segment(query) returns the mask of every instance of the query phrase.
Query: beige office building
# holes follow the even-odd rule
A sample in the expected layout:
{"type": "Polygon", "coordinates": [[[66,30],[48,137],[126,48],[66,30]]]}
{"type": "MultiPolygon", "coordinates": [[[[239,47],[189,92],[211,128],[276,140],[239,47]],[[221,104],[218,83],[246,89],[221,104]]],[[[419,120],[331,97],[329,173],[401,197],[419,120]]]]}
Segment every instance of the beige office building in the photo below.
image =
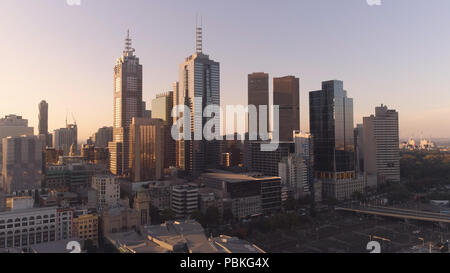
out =
{"type": "Polygon", "coordinates": [[[164,149],[165,131],[168,124],[159,119],[133,118],[130,134],[130,161],[131,177],[132,181],[136,182],[148,180],[159,180],[164,178],[164,162],[165,154],[164,149]]]}

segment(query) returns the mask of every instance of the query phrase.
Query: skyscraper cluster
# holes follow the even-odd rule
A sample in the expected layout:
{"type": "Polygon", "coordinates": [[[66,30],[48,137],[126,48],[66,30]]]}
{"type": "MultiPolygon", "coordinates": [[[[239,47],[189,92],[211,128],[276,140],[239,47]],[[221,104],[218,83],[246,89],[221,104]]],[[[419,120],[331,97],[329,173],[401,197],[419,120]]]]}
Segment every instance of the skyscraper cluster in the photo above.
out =
{"type": "Polygon", "coordinates": [[[242,219],[276,213],[281,210],[283,201],[290,197],[297,199],[311,196],[316,203],[328,198],[342,200],[351,198],[355,192],[363,193],[367,187],[376,187],[386,182],[400,182],[399,139],[399,125],[398,112],[383,105],[375,108],[375,114],[364,118],[362,124],[354,126],[354,103],[340,80],[323,81],[320,90],[309,92],[309,133],[300,131],[300,79],[293,75],[274,77],[271,95],[269,74],[262,72],[248,73],[248,106],[255,106],[257,138],[250,139],[252,112],[242,118],[248,121],[245,140],[238,139],[236,128],[230,139],[207,139],[204,135],[198,136],[211,121],[221,120],[210,129],[222,137],[222,121],[225,117],[216,112],[209,116],[204,113],[211,106],[220,106],[220,64],[203,52],[203,32],[201,27],[196,27],[196,52],[184,59],[178,66],[178,77],[170,91],[159,93],[151,102],[151,110],[147,110],[143,97],[143,66],[136,54],[128,31],[122,55],[115,62],[113,78],[113,127],[103,126],[88,139],[85,145],[78,145],[78,127],[75,121],[49,134],[48,124],[48,102],[39,102],[39,124],[37,137],[25,118],[11,114],[0,120],[0,171],[1,175],[0,210],[12,209],[0,216],[0,220],[13,217],[17,208],[23,208],[37,217],[41,213],[35,207],[47,207],[57,225],[41,234],[24,232],[28,239],[21,241],[11,237],[0,237],[0,249],[11,244],[21,247],[39,242],[50,242],[60,238],[77,237],[98,244],[99,228],[105,236],[123,231],[149,231],[151,208],[159,212],[173,212],[173,219],[190,219],[194,212],[206,213],[210,207],[216,207],[220,218],[242,219]],[[174,127],[182,117],[188,119],[180,128],[185,138],[174,139],[174,127]],[[264,144],[276,143],[276,149],[263,150],[264,144]],[[191,111],[185,112],[175,106],[185,106],[191,111]],[[3,192],[7,194],[8,204],[7,208],[3,192]],[[273,105],[268,101],[273,94],[273,105]]]}

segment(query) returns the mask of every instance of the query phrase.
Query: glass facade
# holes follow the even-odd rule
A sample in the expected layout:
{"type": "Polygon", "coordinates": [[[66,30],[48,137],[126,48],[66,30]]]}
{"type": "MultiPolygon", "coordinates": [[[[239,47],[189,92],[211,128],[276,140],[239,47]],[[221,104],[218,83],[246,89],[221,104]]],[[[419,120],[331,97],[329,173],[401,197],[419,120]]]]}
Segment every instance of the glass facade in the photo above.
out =
{"type": "MultiPolygon", "coordinates": [[[[322,90],[310,92],[310,129],[314,142],[314,169],[317,175],[327,178],[340,178],[341,173],[354,173],[355,169],[353,131],[353,99],[347,97],[347,93],[343,88],[343,82],[337,80],[322,82],[322,90]]],[[[348,174],[341,178],[348,178],[348,174]]]]}

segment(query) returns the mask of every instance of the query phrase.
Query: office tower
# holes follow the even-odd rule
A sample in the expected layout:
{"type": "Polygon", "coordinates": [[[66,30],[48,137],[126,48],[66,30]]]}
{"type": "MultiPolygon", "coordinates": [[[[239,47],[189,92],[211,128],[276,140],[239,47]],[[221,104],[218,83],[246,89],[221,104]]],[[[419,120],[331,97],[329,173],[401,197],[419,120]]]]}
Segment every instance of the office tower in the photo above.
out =
{"type": "Polygon", "coordinates": [[[107,209],[111,207],[115,207],[118,205],[120,197],[120,185],[117,177],[110,175],[102,174],[104,175],[93,175],[92,180],[91,187],[97,191],[97,205],[100,210],[107,209]]]}
{"type": "Polygon", "coordinates": [[[6,118],[1,118],[0,121],[0,139],[2,139],[11,136],[11,137],[15,137],[23,135],[32,136],[34,133],[34,128],[32,127],[28,127],[28,120],[22,118],[22,116],[10,115],[8,115],[4,117],[6,118]]]}
{"type": "Polygon", "coordinates": [[[142,97],[142,66],[139,62],[139,58],[134,55],[135,50],[131,46],[131,39],[128,33],[125,43],[125,48],[121,57],[117,59],[114,71],[114,120],[113,139],[109,146],[111,154],[110,163],[111,172],[115,175],[120,175],[129,176],[129,159],[130,155],[129,150],[130,145],[129,140],[129,132],[133,117],[142,117],[143,104],[142,97]]]}
{"type": "Polygon", "coordinates": [[[314,192],[313,161],[312,135],[298,131],[294,131],[294,135],[295,153],[290,154],[279,163],[279,175],[281,178],[283,185],[285,185],[294,198],[300,198],[309,195],[313,195],[314,192]]]}
{"type": "Polygon", "coordinates": [[[8,137],[3,139],[3,166],[2,170],[3,188],[4,192],[10,194],[14,192],[31,191],[41,189],[42,175],[43,144],[43,139],[37,136],[22,136],[20,137],[8,137]]]}
{"type": "Polygon", "coordinates": [[[187,185],[179,185],[172,187],[172,191],[171,196],[172,196],[171,205],[171,210],[175,213],[177,218],[190,218],[194,211],[198,210],[198,187],[189,184],[187,185]]]}
{"type": "Polygon", "coordinates": [[[268,176],[278,176],[279,167],[278,164],[280,162],[291,153],[294,153],[294,142],[283,142],[279,143],[279,147],[273,151],[264,151],[260,148],[262,144],[269,144],[269,141],[245,141],[246,157],[246,167],[249,171],[261,173],[268,176]]]}
{"type": "Polygon", "coordinates": [[[347,92],[343,88],[343,82],[336,80],[322,82],[322,90],[309,92],[310,116],[310,131],[313,136],[314,158],[314,165],[315,177],[323,181],[322,185],[324,197],[330,197],[338,199],[344,199],[349,197],[356,191],[363,191],[365,186],[365,180],[355,176],[355,157],[353,123],[353,99],[347,97],[347,92]]]}
{"type": "Polygon", "coordinates": [[[364,158],[364,167],[367,177],[369,186],[377,186],[389,181],[394,182],[400,182],[400,166],[399,143],[399,127],[398,112],[392,109],[389,109],[384,105],[375,108],[375,115],[363,118],[363,128],[364,158]]]}
{"type": "MultiPolygon", "coordinates": [[[[175,166],[178,168],[183,168],[184,170],[184,145],[181,145],[182,141],[184,143],[183,141],[175,140],[175,166]]],[[[177,106],[180,100],[179,82],[174,82],[173,85],[173,110],[177,106]]],[[[173,117],[172,118],[172,123],[174,123],[177,121],[177,117],[175,116],[173,117]]]]}
{"type": "Polygon", "coordinates": [[[142,103],[142,117],[147,118],[152,118],[152,110],[147,110],[146,107],[146,103],[144,100],[142,103]]]}
{"type": "Polygon", "coordinates": [[[48,148],[52,146],[52,136],[48,131],[48,103],[44,100],[39,103],[38,110],[39,108],[39,113],[38,117],[39,121],[38,127],[39,135],[44,135],[45,137],[45,144],[48,148]]]}
{"type": "Polygon", "coordinates": [[[165,149],[164,147],[165,155],[165,160],[164,167],[168,168],[172,166],[176,166],[176,141],[172,138],[171,133],[171,128],[173,124],[173,119],[171,115],[172,109],[174,105],[174,92],[172,91],[167,92],[156,95],[156,98],[152,100],[152,118],[156,119],[160,119],[166,122],[167,126],[165,141],[165,149]]]}
{"type": "Polygon", "coordinates": [[[294,131],[295,154],[301,156],[305,162],[307,170],[307,177],[310,194],[311,193],[314,195],[314,155],[313,157],[314,151],[313,138],[311,134],[307,133],[303,133],[300,131],[294,131]]]}
{"type": "MultiPolygon", "coordinates": [[[[218,141],[206,141],[205,139],[199,140],[194,140],[194,130],[202,131],[206,123],[210,118],[204,118],[201,116],[205,107],[209,105],[220,105],[220,64],[212,60],[202,52],[202,27],[197,27],[197,52],[185,59],[185,61],[179,65],[179,85],[175,97],[179,101],[175,102],[180,105],[186,105],[190,108],[191,114],[191,140],[183,140],[178,143],[178,162],[180,167],[190,174],[195,176],[199,174],[207,167],[218,167],[220,160],[220,149],[218,141]]],[[[215,132],[221,133],[220,125],[219,128],[214,128],[215,132]]]]}
{"type": "Polygon", "coordinates": [[[12,137],[16,137],[24,135],[31,136],[34,134],[34,127],[28,127],[28,120],[22,118],[22,116],[8,115],[4,118],[0,118],[0,174],[3,166],[2,159],[3,155],[2,150],[2,139],[10,136],[12,137]]]}
{"type": "Polygon", "coordinates": [[[282,185],[287,188],[289,193],[292,197],[296,199],[301,198],[309,194],[310,192],[308,177],[308,169],[304,159],[302,156],[295,154],[290,154],[289,156],[284,158],[279,164],[279,175],[278,175],[281,179],[282,185]]]}
{"type": "Polygon", "coordinates": [[[293,141],[293,130],[300,130],[300,119],[299,96],[299,78],[292,76],[285,76],[287,77],[275,78],[273,80],[273,91],[274,99],[273,104],[279,106],[279,120],[274,120],[274,122],[279,122],[279,141],[293,141]]]}
{"type": "Polygon", "coordinates": [[[174,95],[173,91],[170,91],[165,93],[157,94],[155,99],[152,100],[152,118],[157,119],[161,119],[167,122],[171,125],[173,124],[173,118],[171,117],[171,113],[173,106],[173,101],[174,95]]]}
{"type": "Polygon", "coordinates": [[[97,148],[106,148],[108,147],[108,143],[112,141],[113,139],[113,127],[101,127],[103,128],[99,128],[97,132],[90,138],[93,145],[97,148]]]}
{"type": "Polygon", "coordinates": [[[130,133],[130,161],[131,178],[134,182],[163,179],[164,175],[164,160],[165,156],[164,152],[167,123],[159,119],[133,118],[130,133]]]}
{"type": "Polygon", "coordinates": [[[40,134],[44,135],[48,133],[48,103],[44,100],[42,101],[41,101],[38,108],[39,108],[39,117],[38,115],[39,120],[39,124],[38,126],[39,130],[39,134],[40,134]]]}
{"type": "MultiPolygon", "coordinates": [[[[248,105],[255,105],[257,112],[257,131],[259,137],[259,119],[260,117],[259,106],[267,106],[267,116],[266,114],[267,122],[267,132],[269,132],[269,123],[270,118],[269,111],[269,74],[261,72],[256,72],[258,73],[253,73],[248,75],[248,105]]],[[[248,123],[250,120],[248,117],[248,123]]],[[[247,128],[250,130],[250,127],[247,128]]]]}
{"type": "Polygon", "coordinates": [[[354,129],[355,153],[355,165],[356,171],[360,173],[364,173],[364,160],[363,133],[363,124],[357,124],[356,128],[354,129]]]}
{"type": "Polygon", "coordinates": [[[66,128],[62,128],[54,130],[53,145],[55,149],[63,151],[63,155],[68,155],[70,151],[70,149],[74,144],[75,150],[78,145],[77,136],[78,138],[77,131],[77,125],[75,124],[67,124],[66,128]]]}

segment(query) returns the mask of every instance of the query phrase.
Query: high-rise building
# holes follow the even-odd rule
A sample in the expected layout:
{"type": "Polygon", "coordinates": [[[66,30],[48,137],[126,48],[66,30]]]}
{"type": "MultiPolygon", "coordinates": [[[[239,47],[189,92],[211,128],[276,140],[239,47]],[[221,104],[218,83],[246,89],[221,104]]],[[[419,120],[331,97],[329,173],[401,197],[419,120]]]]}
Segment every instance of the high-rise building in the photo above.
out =
{"type": "Polygon", "coordinates": [[[142,117],[148,118],[152,118],[152,110],[147,110],[146,106],[146,102],[144,100],[142,103],[142,117]]]}
{"type": "Polygon", "coordinates": [[[125,43],[125,48],[121,57],[117,59],[114,71],[114,120],[113,139],[109,145],[111,154],[110,161],[111,172],[115,175],[129,175],[129,159],[130,155],[129,150],[130,145],[129,140],[130,128],[133,117],[143,117],[142,84],[142,66],[139,62],[139,58],[134,55],[135,50],[131,46],[131,39],[128,33],[125,43]]]}
{"type": "Polygon", "coordinates": [[[355,147],[355,163],[356,171],[360,173],[364,173],[364,157],[363,136],[363,124],[357,124],[356,128],[354,129],[355,147]]]}
{"type": "Polygon", "coordinates": [[[266,114],[267,122],[267,132],[269,132],[269,123],[270,125],[269,119],[270,115],[269,114],[269,74],[261,72],[257,72],[248,75],[248,105],[255,105],[257,112],[257,127],[256,127],[259,137],[259,119],[260,117],[259,106],[267,106],[267,116],[266,114]]]}
{"type": "Polygon", "coordinates": [[[3,139],[3,166],[2,170],[3,190],[9,194],[16,192],[40,190],[43,177],[42,169],[43,151],[43,140],[38,136],[22,136],[20,137],[8,137],[3,139]]]}
{"type": "Polygon", "coordinates": [[[130,132],[130,159],[131,179],[135,182],[150,180],[155,180],[163,179],[164,175],[164,152],[167,123],[162,120],[158,119],[134,118],[133,119],[130,132]]]}
{"type": "Polygon", "coordinates": [[[48,148],[52,146],[52,136],[48,131],[48,103],[44,100],[39,103],[38,110],[39,108],[39,113],[38,117],[39,121],[38,127],[39,135],[44,135],[45,137],[45,144],[48,148]]]}
{"type": "Polygon", "coordinates": [[[55,149],[63,151],[63,155],[68,155],[70,151],[70,147],[71,148],[73,144],[75,148],[76,149],[78,145],[77,136],[78,138],[77,129],[77,125],[75,124],[67,124],[66,128],[62,128],[54,130],[53,142],[53,146],[55,149]]]}
{"type": "Polygon", "coordinates": [[[4,118],[0,118],[0,174],[2,169],[3,165],[2,139],[8,137],[18,137],[23,135],[32,136],[34,133],[34,127],[28,127],[28,120],[22,118],[22,116],[8,115],[4,118]]]}
{"type": "Polygon", "coordinates": [[[398,112],[389,108],[384,105],[375,108],[375,115],[363,118],[364,168],[367,176],[368,186],[377,186],[389,181],[392,182],[400,182],[400,166],[399,143],[399,127],[398,112]]]}
{"type": "Polygon", "coordinates": [[[343,82],[336,80],[322,82],[322,90],[309,92],[310,116],[310,131],[313,136],[314,158],[314,169],[316,178],[322,180],[322,185],[324,197],[330,197],[338,199],[343,199],[348,198],[356,191],[363,192],[365,187],[365,179],[356,176],[355,167],[354,131],[353,118],[353,99],[347,97],[347,92],[343,88],[343,82]]]}
{"type": "Polygon", "coordinates": [[[167,130],[165,140],[165,146],[164,150],[165,156],[165,160],[164,167],[168,168],[172,166],[176,166],[176,141],[172,138],[171,133],[171,128],[173,124],[173,119],[171,115],[172,109],[174,105],[174,94],[173,90],[168,92],[156,95],[156,98],[152,100],[152,118],[157,119],[161,119],[167,123],[167,130]]]}
{"type": "Polygon", "coordinates": [[[299,95],[299,78],[292,76],[285,76],[287,77],[275,78],[273,80],[273,93],[274,99],[273,104],[279,106],[279,120],[274,120],[274,122],[279,122],[279,141],[293,141],[293,130],[300,130],[300,118],[299,95]]]}
{"type": "Polygon", "coordinates": [[[99,128],[97,132],[90,137],[92,144],[97,148],[106,148],[108,147],[108,143],[112,141],[113,139],[113,127],[101,127],[103,128],[99,128]]]}
{"type": "Polygon", "coordinates": [[[161,119],[167,122],[171,125],[173,122],[173,120],[171,116],[171,112],[173,107],[173,91],[170,91],[165,93],[157,94],[155,99],[152,100],[152,118],[157,119],[161,119]]]}
{"type": "Polygon", "coordinates": [[[294,133],[295,153],[291,154],[283,159],[283,161],[279,163],[279,175],[281,178],[282,182],[292,194],[294,198],[299,198],[309,194],[309,195],[314,196],[314,184],[313,161],[313,149],[312,136],[307,133],[303,133],[299,131],[295,131],[294,133]]]}
{"type": "Polygon", "coordinates": [[[190,218],[192,213],[198,209],[198,187],[191,185],[177,185],[172,188],[172,192],[171,207],[172,211],[175,213],[177,218],[190,218]]]}
{"type": "Polygon", "coordinates": [[[288,154],[294,153],[294,142],[281,142],[276,150],[272,151],[265,151],[261,149],[261,145],[270,143],[267,141],[246,141],[245,144],[246,162],[244,163],[249,171],[261,173],[268,176],[278,176],[279,168],[279,163],[286,157],[290,155],[288,154]]]}
{"type": "Polygon", "coordinates": [[[10,136],[13,137],[24,135],[30,136],[34,134],[34,128],[32,127],[28,127],[28,121],[27,119],[23,119],[22,116],[10,115],[8,115],[4,117],[6,118],[1,118],[0,121],[0,139],[2,139],[10,136]]]}
{"type": "MultiPolygon", "coordinates": [[[[203,136],[203,140],[195,140],[194,131],[202,132],[205,124],[212,118],[221,118],[219,117],[203,118],[202,113],[206,106],[211,105],[220,105],[220,64],[212,60],[202,52],[202,27],[197,27],[197,52],[186,58],[184,62],[179,65],[179,84],[174,97],[177,98],[177,105],[186,105],[190,108],[191,114],[191,140],[183,140],[178,142],[178,159],[179,167],[183,169],[188,173],[195,176],[200,174],[206,167],[217,167],[220,163],[220,146],[218,141],[206,141],[203,136]]],[[[219,125],[218,128],[214,128],[215,132],[221,133],[221,129],[219,125]]]]}

